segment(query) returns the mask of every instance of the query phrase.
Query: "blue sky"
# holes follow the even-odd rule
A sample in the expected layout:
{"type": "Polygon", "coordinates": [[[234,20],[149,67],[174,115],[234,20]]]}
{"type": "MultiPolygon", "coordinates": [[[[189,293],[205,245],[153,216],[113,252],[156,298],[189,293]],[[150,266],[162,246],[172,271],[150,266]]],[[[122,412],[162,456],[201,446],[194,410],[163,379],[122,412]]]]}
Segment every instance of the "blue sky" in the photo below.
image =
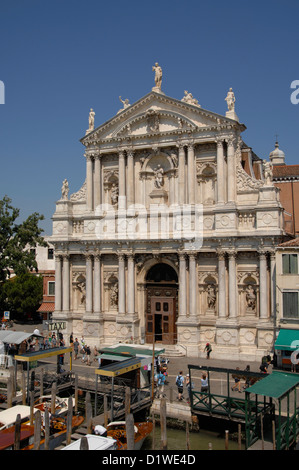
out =
{"type": "Polygon", "coordinates": [[[85,179],[84,147],[79,141],[88,127],[88,114],[91,107],[95,109],[95,125],[99,126],[114,115],[121,107],[119,95],[133,103],[149,92],[154,85],[153,65],[157,60],[163,69],[162,91],[169,96],[180,100],[188,89],[204,108],[223,115],[227,109],[224,99],[230,86],[234,89],[236,100],[236,111],[240,119],[247,127],[242,139],[262,158],[267,158],[274,147],[276,132],[288,164],[298,164],[298,145],[299,105],[291,104],[291,81],[299,80],[298,37],[299,0],[226,0],[187,0],[183,1],[173,0],[148,1],[140,0],[111,0],[107,2],[99,0],[0,0],[0,80],[5,84],[5,104],[0,104],[0,199],[6,194],[11,198],[14,206],[20,208],[23,219],[36,210],[47,218],[41,225],[48,235],[52,230],[51,217],[55,209],[55,201],[60,198],[62,181],[68,179],[71,193],[79,190],[85,179]]]}

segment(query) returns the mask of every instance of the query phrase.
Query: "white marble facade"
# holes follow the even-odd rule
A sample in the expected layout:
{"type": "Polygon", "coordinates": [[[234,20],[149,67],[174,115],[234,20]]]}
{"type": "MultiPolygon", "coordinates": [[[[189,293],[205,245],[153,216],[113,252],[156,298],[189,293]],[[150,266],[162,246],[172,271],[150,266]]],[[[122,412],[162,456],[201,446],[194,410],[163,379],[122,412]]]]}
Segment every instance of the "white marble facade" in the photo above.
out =
{"type": "Polygon", "coordinates": [[[206,342],[213,343],[213,357],[255,360],[271,350],[273,339],[273,321],[275,274],[275,246],[283,234],[282,213],[278,192],[269,178],[256,179],[253,172],[251,155],[242,140],[242,132],[247,128],[236,119],[205,110],[186,92],[182,100],[170,98],[161,92],[161,82],[151,92],[133,104],[125,106],[111,119],[98,127],[91,126],[81,141],[85,147],[86,177],[81,189],[69,197],[66,193],[56,204],[51,241],[55,247],[56,263],[56,300],[54,318],[67,321],[67,333],[73,332],[74,336],[84,336],[90,345],[108,345],[120,341],[139,343],[151,342],[152,314],[151,300],[162,295],[171,310],[170,314],[163,317],[163,328],[156,313],[155,331],[161,334],[154,339],[186,350],[189,356],[202,357],[206,342]],[[157,264],[170,270],[174,276],[168,284],[166,279],[149,283],[148,274],[157,264]],[[245,153],[250,170],[245,172],[242,163],[245,153]]]}

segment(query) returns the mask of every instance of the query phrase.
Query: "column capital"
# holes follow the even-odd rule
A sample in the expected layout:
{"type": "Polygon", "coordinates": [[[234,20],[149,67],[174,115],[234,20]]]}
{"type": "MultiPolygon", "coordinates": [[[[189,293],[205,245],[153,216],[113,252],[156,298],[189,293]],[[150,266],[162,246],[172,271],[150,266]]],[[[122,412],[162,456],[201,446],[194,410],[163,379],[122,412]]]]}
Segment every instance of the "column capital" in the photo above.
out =
{"type": "Polygon", "coordinates": [[[226,251],[222,249],[217,249],[216,252],[219,260],[224,260],[226,255],[226,251]]]}
{"type": "Polygon", "coordinates": [[[228,257],[231,259],[236,259],[237,255],[237,250],[234,250],[230,249],[232,250],[227,250],[228,257]]]}
{"type": "Polygon", "coordinates": [[[227,139],[225,139],[229,147],[233,147],[235,146],[236,138],[233,134],[230,135],[225,138],[227,139]]]}
{"type": "Polygon", "coordinates": [[[220,136],[216,136],[215,141],[218,149],[219,148],[223,148],[224,138],[225,137],[220,136]]]}

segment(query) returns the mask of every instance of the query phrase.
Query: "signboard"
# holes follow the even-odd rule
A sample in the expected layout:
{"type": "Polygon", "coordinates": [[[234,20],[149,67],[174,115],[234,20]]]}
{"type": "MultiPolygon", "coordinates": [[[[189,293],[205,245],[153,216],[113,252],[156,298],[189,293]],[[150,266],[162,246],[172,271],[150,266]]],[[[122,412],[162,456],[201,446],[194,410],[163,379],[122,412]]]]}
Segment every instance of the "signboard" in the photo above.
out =
{"type": "Polygon", "coordinates": [[[10,318],[10,311],[4,311],[4,318],[5,320],[9,320],[10,318]]]}
{"type": "Polygon", "coordinates": [[[51,331],[57,330],[61,330],[66,328],[66,322],[60,321],[56,321],[58,322],[48,323],[48,330],[51,331]]]}

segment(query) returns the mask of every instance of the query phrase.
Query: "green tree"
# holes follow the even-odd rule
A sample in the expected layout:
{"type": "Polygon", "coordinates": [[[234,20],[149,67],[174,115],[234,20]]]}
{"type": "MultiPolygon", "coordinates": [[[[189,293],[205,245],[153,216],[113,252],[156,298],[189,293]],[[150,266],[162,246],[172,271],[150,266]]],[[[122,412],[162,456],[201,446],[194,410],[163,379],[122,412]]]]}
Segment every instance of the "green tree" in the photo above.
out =
{"type": "Polygon", "coordinates": [[[5,305],[7,310],[11,311],[13,319],[22,317],[24,313],[28,314],[31,316],[35,314],[43,298],[43,277],[27,272],[12,278],[4,283],[3,289],[5,297],[5,305]]]}
{"type": "Polygon", "coordinates": [[[0,202],[0,288],[2,283],[10,276],[11,270],[17,275],[25,273],[29,270],[33,269],[37,270],[37,264],[35,258],[35,253],[31,250],[38,245],[47,246],[42,236],[43,231],[39,226],[39,222],[44,219],[44,216],[37,213],[34,213],[21,223],[16,223],[20,213],[19,209],[15,208],[11,205],[11,199],[5,196],[0,202]]]}

